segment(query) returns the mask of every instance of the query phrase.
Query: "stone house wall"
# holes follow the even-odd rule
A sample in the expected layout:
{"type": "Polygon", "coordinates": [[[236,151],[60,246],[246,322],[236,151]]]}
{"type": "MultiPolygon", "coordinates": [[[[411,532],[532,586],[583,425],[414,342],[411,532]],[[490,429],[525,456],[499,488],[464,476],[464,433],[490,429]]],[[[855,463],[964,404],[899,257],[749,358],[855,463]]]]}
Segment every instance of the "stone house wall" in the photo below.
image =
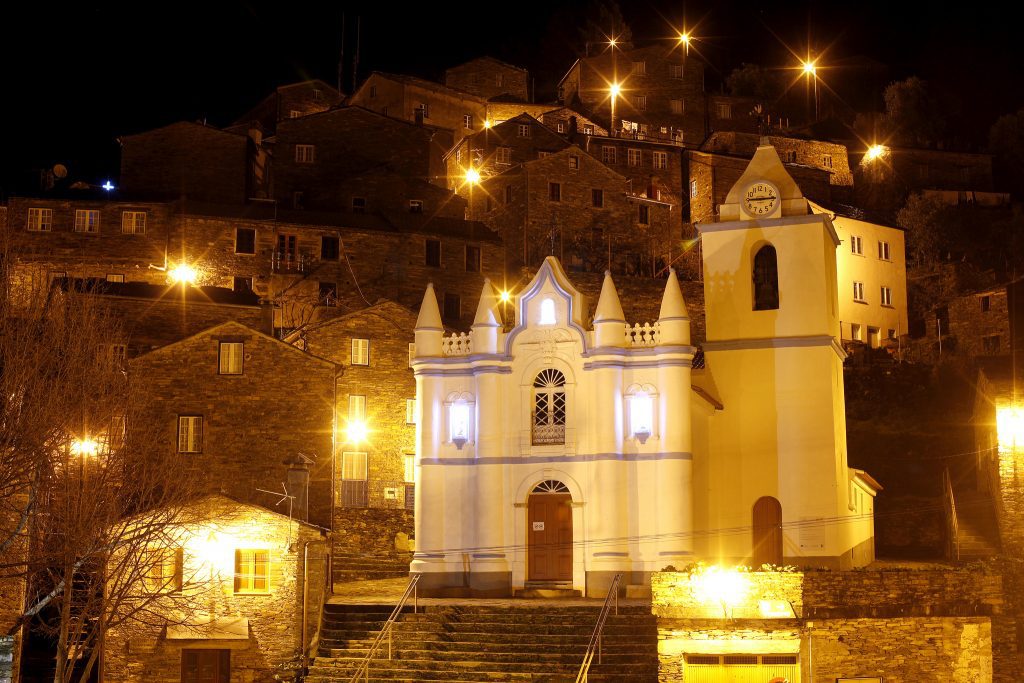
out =
{"type": "Polygon", "coordinates": [[[121,628],[111,628],[105,635],[105,680],[127,683],[178,683],[181,679],[182,649],[230,649],[231,682],[264,683],[290,678],[299,663],[302,651],[303,583],[308,580],[306,637],[312,639],[325,593],[324,563],[326,543],[319,530],[255,506],[243,505],[219,496],[210,498],[209,521],[182,528],[183,577],[188,585],[187,594],[204,606],[203,613],[193,613],[185,622],[196,623],[203,617],[248,619],[247,639],[220,639],[195,627],[196,639],[170,638],[171,632],[182,621],[174,612],[185,600],[172,595],[154,605],[154,611],[166,614],[167,626],[154,619],[148,625],[130,622],[121,628]],[[266,548],[270,550],[269,591],[265,594],[243,594],[233,592],[234,554],[235,548],[266,548]],[[307,546],[310,550],[309,576],[306,580],[303,564],[307,546]],[[208,541],[211,534],[216,538],[216,544],[208,541]]]}
{"type": "MultiPolygon", "coordinates": [[[[823,141],[772,135],[768,137],[771,145],[775,147],[784,163],[816,168],[829,174],[829,185],[849,187],[854,184],[847,147],[841,144],[823,141]]],[[[760,136],[753,133],[719,131],[712,134],[701,146],[700,151],[738,156],[747,159],[751,158],[760,142],[760,136]]],[[[801,188],[808,196],[812,196],[801,184],[801,188]]]]}
{"type": "Polygon", "coordinates": [[[470,186],[462,180],[467,169],[472,166],[484,177],[499,174],[512,167],[538,159],[543,154],[550,154],[566,148],[569,144],[564,138],[528,114],[520,114],[506,121],[467,137],[454,147],[447,158],[449,186],[465,198],[469,198],[470,186]],[[509,162],[498,162],[498,148],[509,148],[509,162]],[[524,136],[520,134],[520,126],[528,126],[529,134],[524,136]]]}
{"type": "Polygon", "coordinates": [[[547,127],[560,133],[564,133],[571,143],[579,141],[573,136],[583,134],[607,137],[608,133],[607,128],[588,118],[576,111],[567,107],[561,107],[556,109],[545,111],[538,117],[547,127]],[[570,124],[575,117],[576,126],[574,130],[570,124]]]}
{"type": "Polygon", "coordinates": [[[502,95],[510,96],[525,102],[529,100],[529,71],[489,57],[481,57],[452,68],[447,69],[445,73],[445,85],[487,99],[502,95]]]}
{"type": "Polygon", "coordinates": [[[309,477],[309,519],[322,527],[330,527],[331,495],[336,366],[237,323],[226,323],[129,361],[129,371],[139,392],[140,418],[128,429],[154,429],[166,447],[166,456],[180,459],[183,472],[202,479],[209,491],[223,491],[240,500],[272,507],[278,498],[256,490],[279,491],[287,469],[284,461],[301,453],[314,461],[309,477]],[[177,428],[179,415],[203,416],[201,453],[179,453],[177,428]],[[242,341],[244,358],[241,376],[218,374],[219,341],[242,341]]]}
{"type": "Polygon", "coordinates": [[[244,134],[224,131],[198,123],[178,122],[165,127],[121,138],[121,168],[120,191],[129,195],[171,199],[189,198],[200,201],[215,201],[231,203],[242,203],[250,196],[247,184],[251,140],[244,134]]]}
{"type": "MultiPolygon", "coordinates": [[[[969,358],[1004,355],[1010,352],[1010,321],[1007,289],[1001,288],[959,296],[949,301],[942,324],[943,356],[948,354],[969,358]]],[[[938,327],[934,318],[925,325],[926,339],[929,346],[937,349],[938,327]]]]}

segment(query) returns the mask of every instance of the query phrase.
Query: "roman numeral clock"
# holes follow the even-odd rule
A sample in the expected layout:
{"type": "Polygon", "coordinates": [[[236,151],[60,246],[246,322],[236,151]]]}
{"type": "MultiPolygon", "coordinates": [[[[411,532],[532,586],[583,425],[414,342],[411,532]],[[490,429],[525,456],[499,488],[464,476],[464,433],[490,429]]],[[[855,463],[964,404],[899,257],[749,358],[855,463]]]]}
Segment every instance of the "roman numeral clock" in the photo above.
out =
{"type": "Polygon", "coordinates": [[[745,212],[752,217],[766,217],[774,214],[779,205],[779,189],[772,183],[765,180],[760,180],[754,182],[745,189],[743,196],[742,206],[745,212]]]}

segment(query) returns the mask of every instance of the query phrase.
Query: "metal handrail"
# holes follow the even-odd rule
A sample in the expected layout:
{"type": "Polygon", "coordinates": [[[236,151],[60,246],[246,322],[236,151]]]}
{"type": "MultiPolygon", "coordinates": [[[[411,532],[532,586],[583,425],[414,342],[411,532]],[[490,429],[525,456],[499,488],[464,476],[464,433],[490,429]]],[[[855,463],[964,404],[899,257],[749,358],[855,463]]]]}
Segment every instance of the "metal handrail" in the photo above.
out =
{"type": "Polygon", "coordinates": [[[952,560],[960,560],[958,518],[949,469],[945,468],[943,471],[943,482],[944,506],[947,519],[947,529],[950,535],[947,550],[952,560]]]}
{"type": "Polygon", "coordinates": [[[418,610],[418,601],[417,584],[421,576],[418,572],[411,575],[408,586],[389,617],[371,645],[366,655],[350,679],[350,683],[357,683],[361,675],[364,681],[368,681],[368,669],[371,661],[386,637],[388,641],[388,660],[392,659],[393,645],[392,628],[408,599],[412,594],[415,614],[418,610]]]}
{"type": "Polygon", "coordinates": [[[622,573],[617,573],[613,578],[596,624],[582,663],[576,678],[576,683],[586,683],[588,679],[589,669],[596,653],[599,665],[601,663],[602,641],[602,632],[610,611],[614,605],[616,617],[618,613],[618,599],[619,585],[622,577],[622,573]]]}

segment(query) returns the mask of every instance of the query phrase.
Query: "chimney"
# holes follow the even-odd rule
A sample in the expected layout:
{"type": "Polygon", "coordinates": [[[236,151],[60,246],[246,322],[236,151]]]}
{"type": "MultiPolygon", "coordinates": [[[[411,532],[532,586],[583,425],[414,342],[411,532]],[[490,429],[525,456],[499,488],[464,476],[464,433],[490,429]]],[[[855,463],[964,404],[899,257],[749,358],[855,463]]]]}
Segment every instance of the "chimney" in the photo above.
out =
{"type": "Polygon", "coordinates": [[[261,299],[259,303],[261,311],[261,325],[263,333],[276,338],[275,331],[275,312],[273,302],[269,300],[261,299]]]}
{"type": "Polygon", "coordinates": [[[298,454],[285,460],[284,463],[287,467],[286,480],[286,487],[289,495],[293,497],[291,504],[291,513],[293,518],[304,522],[308,521],[308,496],[309,474],[306,458],[298,454]]]}

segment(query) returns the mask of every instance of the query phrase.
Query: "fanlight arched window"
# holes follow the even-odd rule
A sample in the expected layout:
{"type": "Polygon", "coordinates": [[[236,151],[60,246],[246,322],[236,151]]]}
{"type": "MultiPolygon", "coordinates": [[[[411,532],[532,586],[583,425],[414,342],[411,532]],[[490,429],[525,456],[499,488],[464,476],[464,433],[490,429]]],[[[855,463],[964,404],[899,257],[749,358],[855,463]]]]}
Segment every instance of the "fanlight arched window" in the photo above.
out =
{"type": "Polygon", "coordinates": [[[563,494],[570,493],[569,489],[563,482],[556,480],[543,480],[534,487],[531,494],[563,494]]]}
{"type": "Polygon", "coordinates": [[[774,247],[770,245],[765,245],[758,250],[753,261],[753,281],[754,299],[753,310],[773,310],[779,308],[779,293],[777,255],[774,247]]]}
{"type": "Polygon", "coordinates": [[[534,397],[532,443],[540,445],[565,444],[566,408],[565,381],[564,375],[556,369],[549,368],[541,371],[534,380],[534,397]]]}

